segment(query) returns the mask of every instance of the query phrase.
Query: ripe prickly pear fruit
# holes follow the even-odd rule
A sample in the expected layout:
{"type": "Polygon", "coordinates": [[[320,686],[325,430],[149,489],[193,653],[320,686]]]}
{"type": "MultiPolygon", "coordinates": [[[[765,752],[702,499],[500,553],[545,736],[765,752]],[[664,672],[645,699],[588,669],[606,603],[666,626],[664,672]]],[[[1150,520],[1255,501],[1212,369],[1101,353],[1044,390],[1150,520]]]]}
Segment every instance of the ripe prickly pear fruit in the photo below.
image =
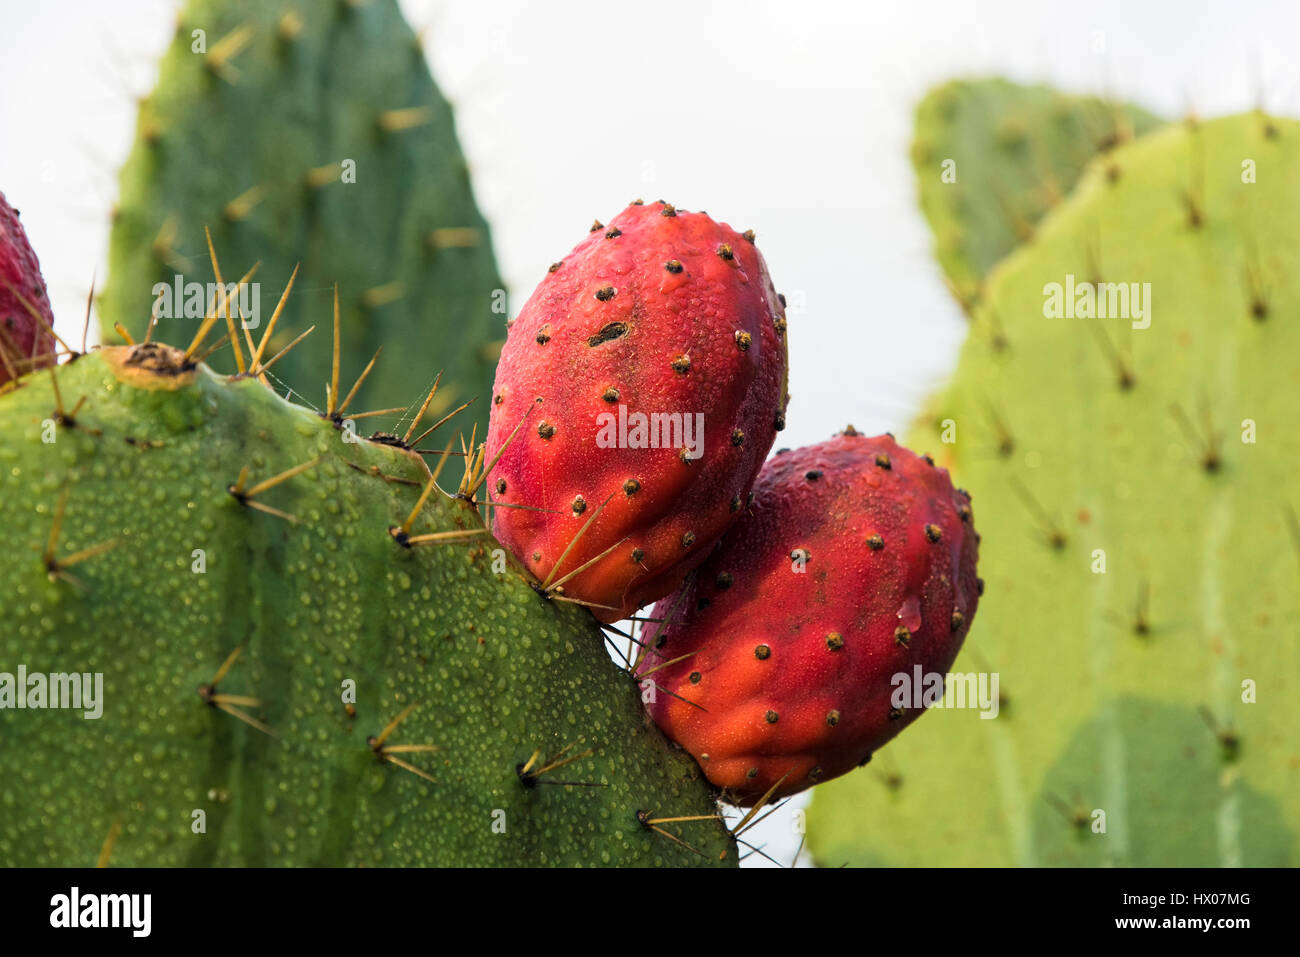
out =
{"type": "Polygon", "coordinates": [[[18,219],[18,211],[11,207],[0,192],[0,385],[36,368],[53,364],[55,341],[50,331],[53,319],[45,286],[36,256],[18,219]],[[33,310],[41,316],[40,322],[33,314],[33,310]]]}
{"type": "Polygon", "coordinates": [[[850,428],[827,442],[774,456],[759,475],[752,507],[680,592],[657,603],[651,618],[666,620],[644,631],[645,650],[636,670],[662,689],[647,704],[661,730],[695,756],[711,781],[739,806],[753,804],[776,785],[774,797],[792,794],[857,767],[919,715],[923,708],[896,707],[894,675],[947,674],[971,624],[982,585],[976,575],[977,542],[968,495],[953,489],[946,470],[896,444],[891,435],[866,438],[850,428]]]}
{"type": "Polygon", "coordinates": [[[494,532],[554,596],[586,603],[603,622],[615,621],[675,589],[740,514],[761,465],[785,419],[786,392],[785,310],[749,231],[742,235],[704,215],[637,201],[606,225],[597,223],[569,256],[554,265],[512,324],[497,370],[486,452],[489,461],[502,454],[489,487],[494,501],[494,532]]]}

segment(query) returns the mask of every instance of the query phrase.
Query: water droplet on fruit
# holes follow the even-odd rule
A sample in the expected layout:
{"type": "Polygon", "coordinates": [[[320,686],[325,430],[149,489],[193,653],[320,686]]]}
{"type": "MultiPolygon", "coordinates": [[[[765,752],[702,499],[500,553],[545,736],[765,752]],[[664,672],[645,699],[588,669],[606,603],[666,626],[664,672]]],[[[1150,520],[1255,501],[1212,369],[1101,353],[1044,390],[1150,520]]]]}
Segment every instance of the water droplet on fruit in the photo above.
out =
{"type": "Polygon", "coordinates": [[[915,633],[920,629],[922,622],[919,599],[915,596],[908,596],[896,613],[901,625],[905,627],[911,632],[915,633]]]}

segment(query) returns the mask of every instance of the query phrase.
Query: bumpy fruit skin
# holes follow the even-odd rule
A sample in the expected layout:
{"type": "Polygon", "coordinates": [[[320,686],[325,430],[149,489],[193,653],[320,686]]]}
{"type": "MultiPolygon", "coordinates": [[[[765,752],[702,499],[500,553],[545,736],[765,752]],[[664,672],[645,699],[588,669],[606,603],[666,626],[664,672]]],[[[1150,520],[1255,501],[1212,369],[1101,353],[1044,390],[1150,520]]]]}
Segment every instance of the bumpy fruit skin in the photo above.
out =
{"type": "Polygon", "coordinates": [[[946,471],[896,444],[890,435],[867,438],[849,429],[826,442],[775,456],[759,474],[753,506],[682,590],[658,603],[651,617],[667,621],[648,627],[638,675],[687,654],[649,676],[660,687],[647,707],[661,729],[698,759],[710,780],[738,805],[751,805],[780,780],[775,796],[789,795],[853,769],[921,714],[922,708],[895,709],[893,675],[948,671],[969,629],[982,587],[976,575],[977,543],[968,495],[953,489],[946,471]]]}
{"type": "Polygon", "coordinates": [[[554,582],[610,549],[609,553],[563,585],[563,595],[594,605],[593,612],[604,621],[615,621],[675,589],[741,512],[758,471],[784,421],[786,394],[785,311],[750,232],[743,235],[701,213],[688,213],[666,204],[637,202],[606,224],[594,224],[588,237],[550,271],[513,322],[497,369],[487,446],[489,462],[528,413],[528,419],[488,481],[493,501],[523,507],[494,509],[494,532],[540,580],[554,582]],[[636,415],[677,414],[694,422],[703,415],[703,453],[696,459],[670,434],[665,447],[636,447],[636,415]],[[602,511],[557,568],[560,557],[602,503],[602,511]],[[629,426],[621,448],[617,423],[625,411],[629,426]]]}
{"type": "Polygon", "coordinates": [[[0,193],[0,327],[3,331],[0,335],[0,384],[33,369],[47,366],[53,363],[55,341],[49,330],[54,323],[45,286],[36,256],[19,221],[17,213],[0,193]],[[20,299],[18,295],[43,316],[43,324],[38,324],[20,299]]]}

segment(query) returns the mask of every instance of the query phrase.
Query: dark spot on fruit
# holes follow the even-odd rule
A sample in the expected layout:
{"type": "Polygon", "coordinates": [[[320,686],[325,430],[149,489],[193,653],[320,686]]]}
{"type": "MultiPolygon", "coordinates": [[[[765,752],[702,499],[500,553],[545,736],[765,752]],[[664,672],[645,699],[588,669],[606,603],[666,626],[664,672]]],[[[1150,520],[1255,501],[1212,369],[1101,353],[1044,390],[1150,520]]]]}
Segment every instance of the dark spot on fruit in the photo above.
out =
{"type": "Polygon", "coordinates": [[[742,235],[744,239],[751,243],[755,242],[755,232],[751,229],[747,229],[742,235]]]}
{"type": "Polygon", "coordinates": [[[892,708],[888,713],[889,720],[899,720],[904,714],[904,709],[900,708],[892,708]]]}
{"type": "Polygon", "coordinates": [[[643,199],[639,198],[634,201],[630,204],[638,206],[645,205],[643,199]]]}
{"type": "Polygon", "coordinates": [[[783,293],[778,293],[777,297],[780,304],[782,308],[786,308],[787,302],[786,298],[783,293]]]}
{"type": "Polygon", "coordinates": [[[693,684],[697,684],[701,681],[702,677],[701,673],[697,671],[690,673],[689,677],[689,681],[693,684]]]}
{"type": "Polygon", "coordinates": [[[977,594],[982,596],[984,592],[984,580],[981,578],[977,578],[976,581],[977,590],[977,594]]]}
{"type": "Polygon", "coordinates": [[[805,473],[805,478],[809,481],[817,481],[822,477],[823,473],[821,470],[811,470],[805,473]]]}
{"type": "Polygon", "coordinates": [[[869,753],[865,756],[864,756],[858,764],[858,767],[862,767],[866,765],[871,762],[873,755],[869,753]]]}
{"type": "Polygon", "coordinates": [[[760,660],[765,660],[769,658],[771,654],[771,648],[766,644],[758,644],[755,649],[755,657],[760,660]]]}
{"type": "Polygon", "coordinates": [[[742,330],[737,330],[734,335],[735,341],[741,351],[748,351],[752,341],[752,337],[750,333],[742,330]]]}
{"type": "MultiPolygon", "coordinates": [[[[629,323],[617,321],[606,324],[594,335],[588,338],[587,343],[589,347],[595,347],[607,342],[615,340],[626,336],[630,330],[629,323]]],[[[607,299],[613,295],[612,287],[605,287],[610,291],[608,296],[603,297],[607,299]]],[[[597,299],[602,298],[605,289],[597,293],[597,299]]]]}
{"type": "Polygon", "coordinates": [[[774,724],[778,722],[779,718],[779,714],[774,710],[767,710],[764,717],[766,722],[770,724],[774,724]]]}
{"type": "Polygon", "coordinates": [[[595,232],[600,230],[604,228],[604,224],[598,220],[594,220],[592,225],[589,230],[589,232],[595,232]]]}
{"type": "Polygon", "coordinates": [[[822,778],[824,774],[823,769],[819,766],[815,766],[809,771],[808,775],[809,779],[816,781],[822,778]]]}
{"type": "Polygon", "coordinates": [[[543,345],[550,341],[551,337],[549,331],[550,327],[549,324],[544,324],[539,330],[536,336],[536,341],[539,345],[543,345]]]}
{"type": "Polygon", "coordinates": [[[639,563],[643,560],[645,552],[639,548],[635,548],[631,554],[632,560],[635,562],[639,563]]]}
{"type": "Polygon", "coordinates": [[[726,590],[733,584],[733,576],[728,572],[719,572],[715,579],[715,586],[720,590],[726,590]]]}
{"type": "Polygon", "coordinates": [[[730,244],[722,244],[717,249],[717,254],[726,261],[734,261],[734,252],[730,244]]]}
{"type": "Polygon", "coordinates": [[[688,531],[681,537],[681,543],[683,548],[690,548],[696,543],[696,536],[692,531],[688,531]]]}
{"type": "Polygon", "coordinates": [[[745,436],[743,431],[739,429],[734,429],[731,435],[731,444],[736,447],[743,445],[745,436]]]}
{"type": "Polygon", "coordinates": [[[711,599],[702,596],[697,602],[697,611],[703,611],[711,605],[711,599]]]}
{"type": "Polygon", "coordinates": [[[612,239],[622,235],[621,230],[614,226],[605,233],[605,239],[612,239]]]}
{"type": "Polygon", "coordinates": [[[749,779],[753,779],[758,776],[759,770],[757,767],[750,767],[746,772],[746,777],[749,779]]]}
{"type": "Polygon", "coordinates": [[[670,204],[664,204],[660,214],[665,217],[674,217],[678,214],[676,208],[670,204]]]}
{"type": "Polygon", "coordinates": [[[579,515],[583,513],[587,506],[585,499],[582,495],[577,495],[572,504],[572,510],[575,515],[579,515]]]}
{"type": "Polygon", "coordinates": [[[554,435],[556,431],[555,427],[546,421],[542,421],[538,427],[538,433],[541,438],[545,440],[551,439],[554,435]]]}
{"type": "Polygon", "coordinates": [[[499,405],[503,403],[504,399],[503,394],[497,394],[494,398],[494,404],[499,405]]]}
{"type": "Polygon", "coordinates": [[[498,478],[496,485],[496,490],[499,496],[505,494],[507,488],[507,484],[504,478],[498,478]]]}
{"type": "Polygon", "coordinates": [[[741,506],[740,496],[736,495],[729,503],[729,511],[733,513],[738,511],[741,506]]]}
{"type": "Polygon", "coordinates": [[[950,624],[951,631],[958,631],[964,623],[964,615],[958,610],[954,610],[951,615],[950,624]]]}
{"type": "Polygon", "coordinates": [[[538,563],[541,559],[541,555],[540,552],[535,551],[531,556],[533,561],[538,563]]]}
{"type": "Polygon", "coordinates": [[[641,489],[641,485],[640,481],[634,478],[630,478],[624,482],[622,487],[625,493],[630,496],[635,494],[641,489]]]}
{"type": "Polygon", "coordinates": [[[602,395],[603,400],[610,403],[613,403],[618,401],[620,397],[620,391],[615,387],[608,387],[602,395]]]}
{"type": "Polygon", "coordinates": [[[755,494],[752,490],[748,495],[747,500],[747,505],[752,506],[755,499],[755,494]]]}
{"type": "Polygon", "coordinates": [[[665,262],[665,269],[671,273],[678,274],[682,272],[684,268],[680,261],[674,259],[665,262]]]}
{"type": "Polygon", "coordinates": [[[616,293],[614,286],[604,286],[595,293],[595,297],[600,301],[604,302],[608,301],[614,297],[616,293]]]}
{"type": "Polygon", "coordinates": [[[683,354],[678,356],[672,361],[671,365],[674,371],[683,374],[689,371],[691,367],[691,361],[689,355],[683,354]]]}
{"type": "Polygon", "coordinates": [[[779,432],[784,430],[786,426],[786,420],[783,413],[778,413],[775,418],[774,423],[774,427],[775,431],[779,432]]]}
{"type": "Polygon", "coordinates": [[[877,551],[883,549],[885,544],[881,535],[877,534],[873,534],[866,539],[866,542],[870,549],[877,551]]]}
{"type": "Polygon", "coordinates": [[[844,640],[841,634],[837,632],[829,632],[826,637],[826,644],[829,650],[836,651],[842,649],[844,645],[844,640]]]}
{"type": "Polygon", "coordinates": [[[876,454],[875,463],[877,467],[888,470],[892,469],[892,463],[888,454],[884,453],[876,454]]]}
{"type": "Polygon", "coordinates": [[[832,709],[827,714],[825,719],[827,726],[834,727],[839,723],[840,717],[840,711],[832,709]]]}
{"type": "Polygon", "coordinates": [[[924,462],[930,466],[934,466],[935,462],[933,458],[929,453],[924,453],[921,457],[924,462]]]}
{"type": "Polygon", "coordinates": [[[962,522],[969,523],[971,519],[971,511],[969,507],[965,505],[960,505],[957,510],[959,517],[962,522]]]}
{"type": "Polygon", "coordinates": [[[894,634],[896,643],[904,648],[910,646],[911,634],[909,629],[905,626],[900,625],[895,630],[894,634]]]}
{"type": "Polygon", "coordinates": [[[931,523],[925,526],[925,533],[926,537],[930,542],[935,543],[939,542],[942,537],[942,532],[939,526],[931,523]]]}

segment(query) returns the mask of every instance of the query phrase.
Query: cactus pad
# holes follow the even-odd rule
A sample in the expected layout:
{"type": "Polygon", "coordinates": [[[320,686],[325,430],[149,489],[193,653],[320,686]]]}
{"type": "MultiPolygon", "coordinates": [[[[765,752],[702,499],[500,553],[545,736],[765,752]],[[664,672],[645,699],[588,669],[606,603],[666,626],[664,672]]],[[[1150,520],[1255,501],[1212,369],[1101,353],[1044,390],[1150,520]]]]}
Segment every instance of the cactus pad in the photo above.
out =
{"type": "Polygon", "coordinates": [[[1008,341],[999,353],[980,335],[967,341],[951,386],[912,437],[914,446],[931,448],[971,493],[982,524],[981,570],[988,587],[956,672],[997,671],[1004,700],[996,720],[955,709],[923,721],[868,768],[818,789],[809,816],[809,844],[822,864],[1244,866],[1300,864],[1300,667],[1292,627],[1300,612],[1300,535],[1294,477],[1299,460],[1300,286],[1294,267],[1300,247],[1300,123],[1253,114],[1163,128],[1091,166],[1072,197],[1043,222],[1032,245],[1018,250],[992,273],[975,327],[999,317],[1008,341]],[[1150,320],[1045,316],[1049,283],[1065,283],[1069,274],[1078,282],[1149,283],[1150,320]]]}

